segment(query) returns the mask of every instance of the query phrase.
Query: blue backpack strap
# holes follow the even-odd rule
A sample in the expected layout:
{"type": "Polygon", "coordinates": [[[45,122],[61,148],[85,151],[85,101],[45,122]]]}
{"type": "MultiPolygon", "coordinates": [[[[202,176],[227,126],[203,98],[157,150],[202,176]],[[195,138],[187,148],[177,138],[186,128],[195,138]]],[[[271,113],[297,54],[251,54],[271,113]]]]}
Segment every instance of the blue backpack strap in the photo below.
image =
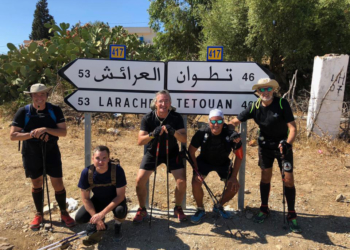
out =
{"type": "Polygon", "coordinates": [[[30,104],[27,104],[25,107],[25,118],[24,129],[28,123],[30,119],[31,114],[30,111],[30,104]]]}
{"type": "Polygon", "coordinates": [[[51,117],[54,121],[56,124],[56,120],[57,120],[53,110],[52,104],[50,103],[46,103],[48,110],[49,113],[51,117]]]}

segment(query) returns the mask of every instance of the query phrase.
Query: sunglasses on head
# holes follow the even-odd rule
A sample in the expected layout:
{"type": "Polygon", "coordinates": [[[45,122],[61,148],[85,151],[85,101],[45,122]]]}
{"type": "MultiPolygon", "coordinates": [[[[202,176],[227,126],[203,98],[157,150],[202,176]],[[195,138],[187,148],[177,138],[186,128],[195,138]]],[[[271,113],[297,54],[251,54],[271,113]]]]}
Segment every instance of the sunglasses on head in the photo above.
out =
{"type": "Polygon", "coordinates": [[[265,92],[266,91],[271,92],[273,89],[273,87],[268,87],[266,88],[259,88],[260,93],[261,92],[265,92]]]}
{"type": "Polygon", "coordinates": [[[223,122],[223,120],[210,120],[210,123],[212,124],[219,123],[217,124],[222,124],[223,122]]]}

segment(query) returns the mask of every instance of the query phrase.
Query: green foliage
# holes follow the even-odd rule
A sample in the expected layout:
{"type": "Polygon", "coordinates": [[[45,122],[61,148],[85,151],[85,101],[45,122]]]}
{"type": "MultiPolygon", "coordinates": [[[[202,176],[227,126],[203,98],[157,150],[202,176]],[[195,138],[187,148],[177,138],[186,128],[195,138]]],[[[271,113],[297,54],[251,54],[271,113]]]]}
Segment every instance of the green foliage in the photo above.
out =
{"type": "Polygon", "coordinates": [[[73,30],[69,30],[70,25],[67,23],[56,24],[52,22],[44,25],[54,33],[50,40],[44,38],[41,45],[34,42],[27,47],[20,46],[19,48],[10,43],[8,44],[9,52],[5,55],[0,55],[0,103],[16,99],[24,100],[23,91],[33,84],[39,82],[49,85],[55,85],[57,81],[57,74],[58,70],[68,63],[77,58],[109,58],[109,44],[122,44],[127,46],[127,60],[156,60],[154,48],[150,44],[141,43],[136,35],[131,35],[120,26],[111,28],[107,25],[102,23],[98,23],[94,25],[86,24],[84,26],[76,25],[73,30]]]}
{"type": "Polygon", "coordinates": [[[202,27],[200,24],[199,8],[210,8],[211,4],[211,0],[152,0],[148,11],[150,16],[150,27],[158,32],[153,41],[158,50],[159,55],[162,60],[195,60],[198,56],[199,48],[201,40],[201,33],[202,27]]]}
{"type": "Polygon", "coordinates": [[[36,5],[36,8],[34,13],[34,17],[32,25],[32,31],[29,37],[32,40],[40,40],[45,39],[43,38],[49,39],[50,33],[47,27],[43,25],[51,21],[54,22],[54,18],[49,13],[49,11],[47,5],[47,0],[39,0],[36,5]]]}

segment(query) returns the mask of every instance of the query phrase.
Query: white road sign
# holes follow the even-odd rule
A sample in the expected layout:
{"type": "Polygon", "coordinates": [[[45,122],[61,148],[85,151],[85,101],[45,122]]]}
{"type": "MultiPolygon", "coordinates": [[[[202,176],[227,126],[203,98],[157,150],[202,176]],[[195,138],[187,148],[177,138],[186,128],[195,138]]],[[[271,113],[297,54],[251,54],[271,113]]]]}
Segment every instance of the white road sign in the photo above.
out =
{"type": "Polygon", "coordinates": [[[92,90],[77,90],[70,95],[65,98],[65,102],[77,111],[88,112],[107,112],[130,113],[146,113],[150,111],[150,104],[152,100],[156,93],[148,93],[122,92],[108,91],[98,90],[100,91],[92,90]]]}
{"type": "Polygon", "coordinates": [[[76,59],[63,68],[59,70],[59,75],[66,80],[75,86],[80,89],[105,89],[118,90],[157,91],[164,89],[165,75],[165,63],[161,62],[129,61],[101,60],[103,59],[76,59]]]}
{"type": "Polygon", "coordinates": [[[217,92],[223,92],[238,93],[242,92],[249,93],[253,93],[252,86],[261,78],[266,78],[270,76],[257,64],[252,62],[183,62],[171,61],[168,62],[167,83],[167,89],[170,91],[181,91],[185,92],[194,91],[217,92]]]}
{"type": "Polygon", "coordinates": [[[253,102],[257,100],[257,97],[253,94],[220,94],[186,93],[171,93],[172,106],[176,107],[176,111],[182,114],[199,114],[208,115],[211,109],[219,109],[223,111],[225,115],[237,115],[244,110],[253,102]]]}

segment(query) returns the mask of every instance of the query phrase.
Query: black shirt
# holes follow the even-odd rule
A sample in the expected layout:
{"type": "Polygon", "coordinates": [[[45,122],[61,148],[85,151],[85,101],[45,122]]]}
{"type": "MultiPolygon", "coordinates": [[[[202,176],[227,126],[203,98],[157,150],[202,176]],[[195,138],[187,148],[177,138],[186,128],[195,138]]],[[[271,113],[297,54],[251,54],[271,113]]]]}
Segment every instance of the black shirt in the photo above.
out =
{"type": "MultiPolygon", "coordinates": [[[[153,131],[157,127],[161,125],[159,120],[157,118],[155,114],[156,110],[146,114],[143,118],[141,122],[141,126],[140,130],[145,131],[149,133],[153,131]]],[[[171,110],[166,119],[160,119],[164,123],[162,125],[169,125],[176,130],[182,129],[184,128],[184,124],[182,116],[178,113],[171,110]]],[[[177,156],[179,152],[179,148],[177,140],[174,136],[169,136],[169,158],[173,158],[177,156]]],[[[166,133],[164,133],[160,136],[160,140],[159,157],[162,158],[166,158],[166,133]]],[[[157,139],[152,139],[147,146],[147,152],[153,156],[157,155],[156,154],[157,139]]]]}
{"type": "Polygon", "coordinates": [[[288,128],[287,123],[294,121],[294,117],[292,111],[288,102],[286,99],[282,99],[275,96],[270,106],[264,107],[261,103],[259,109],[254,106],[252,110],[252,105],[255,105],[255,102],[248,107],[242,112],[237,117],[239,121],[244,122],[248,120],[253,118],[255,122],[259,125],[260,130],[260,134],[259,139],[263,141],[269,140],[274,142],[278,142],[288,137],[288,128]],[[280,99],[282,104],[280,106],[280,99]]]}
{"type": "MultiPolygon", "coordinates": [[[[36,115],[37,111],[31,103],[30,108],[30,112],[31,116],[26,126],[25,127],[25,122],[26,112],[25,107],[21,107],[16,113],[14,118],[10,126],[15,126],[23,129],[24,132],[29,132],[34,129],[43,127],[52,128],[57,128],[57,124],[65,122],[65,119],[61,108],[55,105],[51,104],[51,106],[56,118],[56,123],[52,118],[49,112],[47,102],[44,110],[39,110],[38,112],[40,116],[36,115]]],[[[40,149],[39,144],[40,140],[35,138],[23,141],[22,154],[30,151],[34,151],[40,153],[40,149]]],[[[50,135],[49,139],[48,144],[57,144],[58,137],[50,135]]],[[[49,151],[49,147],[47,150],[49,151]]]]}
{"type": "MultiPolygon", "coordinates": [[[[117,165],[116,170],[116,186],[103,186],[91,188],[94,195],[94,199],[96,199],[104,203],[107,202],[111,202],[117,195],[116,188],[121,188],[127,185],[125,174],[123,168],[119,165],[117,165]]],[[[108,165],[108,169],[104,174],[99,174],[95,168],[93,175],[93,184],[107,184],[111,183],[111,162],[108,165]]],[[[84,190],[88,189],[90,186],[88,178],[88,172],[90,165],[82,171],[80,179],[78,185],[78,187],[84,190]]]]}
{"type": "Polygon", "coordinates": [[[197,131],[192,138],[191,143],[193,147],[197,148],[201,147],[201,151],[199,156],[207,163],[211,165],[218,166],[226,165],[230,161],[229,156],[232,150],[236,145],[236,143],[229,140],[230,136],[232,132],[228,130],[225,123],[222,132],[218,135],[213,135],[211,132],[209,127],[197,131]]]}

